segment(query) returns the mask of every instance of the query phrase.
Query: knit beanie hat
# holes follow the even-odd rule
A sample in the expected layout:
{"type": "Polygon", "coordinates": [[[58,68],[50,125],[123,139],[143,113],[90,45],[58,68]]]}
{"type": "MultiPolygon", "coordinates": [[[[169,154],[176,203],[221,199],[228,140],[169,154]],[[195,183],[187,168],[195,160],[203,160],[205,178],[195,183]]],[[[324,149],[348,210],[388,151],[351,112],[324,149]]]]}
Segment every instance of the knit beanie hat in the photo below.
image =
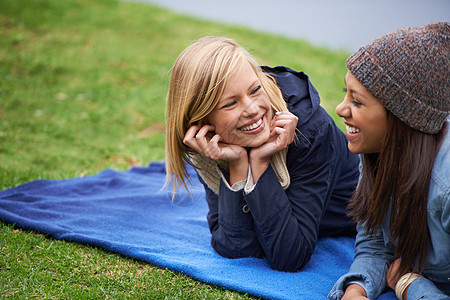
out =
{"type": "Polygon", "coordinates": [[[425,25],[424,27],[404,28],[382,36],[363,47],[347,59],[347,66],[349,70],[374,97],[378,99],[386,109],[410,126],[425,133],[434,134],[440,130],[449,113],[450,107],[450,91],[449,70],[450,48],[450,23],[442,22],[425,25]]]}

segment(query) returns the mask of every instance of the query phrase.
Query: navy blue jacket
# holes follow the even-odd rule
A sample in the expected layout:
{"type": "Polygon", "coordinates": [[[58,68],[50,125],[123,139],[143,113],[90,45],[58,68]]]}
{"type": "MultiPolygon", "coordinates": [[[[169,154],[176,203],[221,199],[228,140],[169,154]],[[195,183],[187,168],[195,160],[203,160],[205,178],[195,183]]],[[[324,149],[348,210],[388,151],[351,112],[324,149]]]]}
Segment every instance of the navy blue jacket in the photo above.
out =
{"type": "Polygon", "coordinates": [[[275,173],[270,165],[261,176],[253,190],[246,195],[243,190],[233,191],[221,182],[218,196],[202,181],[206,190],[206,197],[209,207],[208,222],[212,236],[211,245],[220,255],[230,258],[253,257],[265,257],[273,269],[285,271],[296,271],[304,266],[311,257],[319,236],[342,235],[355,235],[355,226],[346,217],[346,204],[356,186],[359,174],[358,166],[359,158],[348,150],[346,137],[320,105],[319,95],[304,72],[297,72],[285,67],[268,68],[263,66],[264,71],[269,73],[275,77],[290,111],[298,117],[298,142],[290,144],[287,155],[287,166],[290,176],[290,187],[284,191],[278,180],[275,173]],[[242,210],[246,203],[250,211],[242,210]]]}

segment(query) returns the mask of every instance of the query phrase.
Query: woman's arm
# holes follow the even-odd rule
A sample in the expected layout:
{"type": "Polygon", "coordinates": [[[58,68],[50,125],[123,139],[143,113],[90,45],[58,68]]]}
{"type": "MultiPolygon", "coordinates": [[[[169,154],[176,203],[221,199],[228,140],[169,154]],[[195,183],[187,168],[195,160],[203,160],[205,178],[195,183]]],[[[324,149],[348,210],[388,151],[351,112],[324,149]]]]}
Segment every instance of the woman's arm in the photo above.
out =
{"type": "Polygon", "coordinates": [[[336,145],[335,128],[331,123],[322,121],[309,128],[314,128],[312,132],[303,132],[298,145],[292,144],[289,149],[291,160],[288,166],[291,182],[289,187],[285,192],[278,181],[275,173],[271,166],[262,174],[253,190],[248,194],[244,195],[244,199],[248,206],[255,222],[255,231],[266,256],[272,268],[285,271],[296,271],[305,265],[309,260],[315,247],[319,234],[319,226],[339,176],[338,165],[343,165],[342,158],[337,148],[347,145],[336,145]],[[304,135],[312,138],[305,141],[304,135]]]}
{"type": "Polygon", "coordinates": [[[243,147],[221,143],[221,137],[216,134],[211,138],[210,132],[214,132],[214,126],[210,125],[199,126],[193,125],[188,129],[183,140],[185,144],[196,151],[203,156],[208,157],[213,160],[219,160],[228,161],[229,167],[229,175],[227,179],[222,175],[219,190],[219,195],[215,194],[203,180],[200,175],[198,177],[204,186],[206,193],[206,198],[209,208],[208,216],[207,217],[210,230],[212,234],[211,243],[213,247],[220,255],[230,258],[246,257],[251,256],[258,257],[262,257],[262,251],[252,226],[253,222],[250,214],[242,208],[245,204],[243,201],[243,190],[235,191],[231,189],[234,184],[247,178],[248,172],[248,158],[246,150],[243,147]]]}
{"type": "MultiPolygon", "coordinates": [[[[440,172],[436,171],[433,174],[433,181],[430,190],[428,208],[429,212],[428,221],[431,236],[431,240],[439,240],[430,246],[433,248],[433,256],[440,257],[443,266],[448,266],[448,255],[449,251],[450,215],[450,195],[448,185],[444,184],[445,180],[448,182],[448,171],[443,171],[447,176],[440,176],[440,172]],[[439,251],[432,247],[440,247],[439,251]],[[434,185],[434,182],[439,182],[439,185],[434,185]],[[441,239],[436,239],[437,235],[441,239]]],[[[406,288],[402,295],[403,299],[449,299],[432,281],[426,278],[417,278],[417,276],[411,277],[405,274],[405,284],[410,284],[406,288]]],[[[400,262],[399,258],[389,267],[388,278],[388,284],[394,291],[401,276],[396,276],[400,262]]],[[[445,276],[445,271],[441,271],[445,280],[449,276],[445,276]]]]}
{"type": "Polygon", "coordinates": [[[209,227],[212,234],[211,241],[212,246],[220,255],[228,258],[253,257],[263,257],[264,254],[253,227],[253,218],[248,212],[243,197],[243,191],[233,191],[221,180],[219,195],[215,194],[204,182],[199,175],[200,181],[204,184],[209,211],[207,217],[209,227]]]}
{"type": "Polygon", "coordinates": [[[367,296],[366,298],[366,293],[363,287],[357,284],[351,284],[346,288],[344,296],[343,295],[342,300],[368,300],[367,296]]]}
{"type": "Polygon", "coordinates": [[[368,235],[361,224],[358,228],[358,232],[355,243],[355,254],[353,262],[348,273],[343,276],[338,280],[329,294],[329,299],[341,299],[342,295],[347,294],[346,287],[355,282],[366,290],[366,297],[370,299],[376,299],[385,289],[387,285],[387,274],[389,266],[393,259],[394,249],[386,245],[381,229],[375,236],[368,235]]]}
{"type": "MultiPolygon", "coordinates": [[[[230,186],[242,179],[247,178],[243,174],[247,175],[249,163],[246,156],[238,159],[229,161],[229,185],[224,183],[223,175],[219,195],[212,193],[207,193],[207,198],[210,209],[208,216],[209,223],[212,234],[212,244],[216,251],[223,256],[232,258],[253,256],[254,257],[262,257],[264,253],[255,232],[252,216],[249,212],[248,206],[243,199],[242,190],[238,191],[231,190],[230,186]]],[[[257,181],[263,172],[267,169],[270,158],[274,153],[286,148],[294,139],[297,122],[298,118],[288,111],[283,112],[277,112],[271,123],[271,135],[269,140],[260,147],[252,149],[249,156],[253,158],[252,162],[250,175],[253,181],[257,181]]],[[[203,137],[206,130],[206,126],[197,132],[195,136],[195,142],[206,155],[206,151],[219,145],[214,146],[214,138],[209,141],[211,147],[199,137],[203,137]]],[[[276,184],[281,187],[277,180],[276,184]]],[[[209,154],[215,151],[209,151],[209,154]]]]}
{"type": "Polygon", "coordinates": [[[448,300],[449,296],[445,294],[436,287],[433,282],[425,278],[420,278],[413,281],[408,288],[406,292],[406,297],[403,297],[403,299],[413,299],[434,300],[448,300]]]}
{"type": "Polygon", "coordinates": [[[271,122],[270,131],[270,136],[268,141],[262,145],[251,150],[249,157],[249,161],[253,183],[257,183],[258,179],[268,167],[270,159],[274,154],[287,148],[294,140],[296,133],[296,128],[298,121],[298,117],[290,112],[288,111],[282,111],[280,112],[276,112],[271,122]]]}
{"type": "Polygon", "coordinates": [[[389,287],[395,291],[397,296],[401,295],[401,300],[414,299],[430,299],[428,300],[434,299],[438,300],[449,299],[446,295],[435,286],[433,282],[417,274],[411,273],[404,274],[401,276],[396,276],[400,264],[401,258],[394,261],[391,265],[387,274],[387,280],[389,287]]]}

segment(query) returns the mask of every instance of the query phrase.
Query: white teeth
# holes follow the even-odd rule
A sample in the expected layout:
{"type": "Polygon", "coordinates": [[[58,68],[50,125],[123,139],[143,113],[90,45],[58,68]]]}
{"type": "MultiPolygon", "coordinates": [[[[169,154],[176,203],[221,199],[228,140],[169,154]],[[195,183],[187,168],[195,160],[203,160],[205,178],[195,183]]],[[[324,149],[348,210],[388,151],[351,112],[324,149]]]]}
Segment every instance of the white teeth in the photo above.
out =
{"type": "Polygon", "coordinates": [[[361,130],[355,127],[353,127],[346,125],[346,131],[349,133],[359,133],[360,131],[361,130]]]}
{"type": "Polygon", "coordinates": [[[254,129],[258,127],[262,124],[262,119],[261,117],[258,121],[250,125],[246,126],[240,128],[240,130],[245,131],[249,131],[254,129]]]}

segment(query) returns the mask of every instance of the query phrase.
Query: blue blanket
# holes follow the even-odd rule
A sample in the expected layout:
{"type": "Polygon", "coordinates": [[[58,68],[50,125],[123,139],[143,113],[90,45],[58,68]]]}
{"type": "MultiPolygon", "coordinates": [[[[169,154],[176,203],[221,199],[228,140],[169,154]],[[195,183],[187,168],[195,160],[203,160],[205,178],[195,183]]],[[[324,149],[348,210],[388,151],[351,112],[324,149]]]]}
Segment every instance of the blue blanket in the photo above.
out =
{"type": "MultiPolygon", "coordinates": [[[[210,245],[210,234],[206,220],[207,208],[203,190],[192,167],[187,168],[191,177],[192,197],[185,190],[177,194],[172,203],[170,188],[162,188],[165,177],[164,163],[157,162],[145,167],[136,167],[126,171],[117,171],[108,169],[96,175],[62,180],[37,180],[0,192],[0,220],[63,240],[94,245],[113,252],[144,261],[182,273],[202,281],[264,298],[283,299],[324,299],[336,280],[347,271],[351,263],[354,251],[354,238],[324,238],[320,239],[309,263],[298,273],[287,273],[271,270],[265,260],[256,258],[228,259],[219,256],[210,245]]],[[[392,291],[382,295],[379,299],[396,299],[392,291]]]]}

